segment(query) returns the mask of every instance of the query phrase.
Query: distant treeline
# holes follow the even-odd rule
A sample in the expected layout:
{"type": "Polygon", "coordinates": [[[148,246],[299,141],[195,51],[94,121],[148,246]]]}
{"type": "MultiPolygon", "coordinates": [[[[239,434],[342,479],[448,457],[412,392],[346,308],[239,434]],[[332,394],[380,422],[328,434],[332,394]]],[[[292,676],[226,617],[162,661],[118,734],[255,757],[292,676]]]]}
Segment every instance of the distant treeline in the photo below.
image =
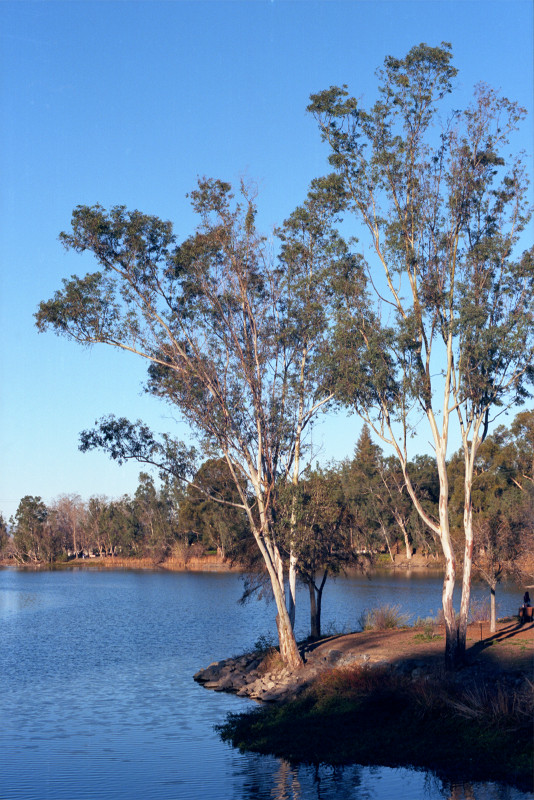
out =
{"type": "MultiPolygon", "coordinates": [[[[39,496],[24,496],[8,526],[0,516],[0,555],[19,563],[51,563],[99,556],[149,558],[157,565],[172,555],[182,557],[216,552],[222,557],[242,564],[251,571],[258,567],[256,551],[251,545],[246,515],[240,507],[236,487],[223,459],[210,459],[199,468],[193,484],[185,488],[169,479],[157,489],[152,476],[141,472],[136,494],[115,499],[97,496],[85,501],[78,495],[63,495],[47,506],[39,496]]],[[[410,561],[415,552],[434,557],[441,552],[432,532],[424,526],[409,497],[397,460],[387,457],[372,440],[368,427],[364,427],[352,458],[326,466],[309,468],[298,485],[280,485],[276,525],[282,550],[289,554],[288,532],[292,530],[292,548],[298,554],[300,577],[315,584],[319,572],[335,573],[352,562],[375,559],[378,554],[393,561],[400,556],[410,561]]],[[[475,509],[475,562],[491,584],[507,570],[512,570],[520,556],[533,550],[534,530],[534,410],[519,413],[510,427],[500,427],[482,443],[477,456],[473,498],[475,509]]],[[[434,458],[420,455],[409,464],[409,473],[421,503],[430,516],[438,518],[439,484],[434,458]]],[[[464,500],[462,452],[453,456],[448,465],[451,526],[461,541],[464,500]]]]}

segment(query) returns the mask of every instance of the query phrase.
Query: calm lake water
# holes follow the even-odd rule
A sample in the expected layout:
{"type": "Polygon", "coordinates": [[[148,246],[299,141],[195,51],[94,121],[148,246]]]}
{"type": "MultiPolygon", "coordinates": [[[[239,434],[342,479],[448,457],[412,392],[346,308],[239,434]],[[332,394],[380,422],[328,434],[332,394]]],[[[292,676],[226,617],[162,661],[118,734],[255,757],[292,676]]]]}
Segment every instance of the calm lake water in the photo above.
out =
{"type": "MultiPolygon", "coordinates": [[[[445,784],[428,773],[402,769],[352,767],[340,769],[293,766],[279,759],[238,752],[220,741],[213,729],[228,713],[249,709],[251,701],[203,689],[192,680],[193,673],[215,660],[250,650],[260,636],[274,636],[274,606],[259,602],[237,605],[243,586],[236,574],[69,570],[36,572],[0,569],[0,800],[136,800],[199,800],[273,800],[357,800],[472,798],[479,800],[518,800],[527,794],[492,784],[445,784]]],[[[325,588],[324,628],[353,631],[363,609],[390,602],[397,603],[413,617],[436,613],[440,605],[440,579],[429,575],[389,574],[339,579],[325,588]]],[[[500,614],[516,613],[522,589],[511,586],[500,591],[500,614]]],[[[298,637],[307,634],[306,596],[302,594],[297,622],[298,637]]]]}

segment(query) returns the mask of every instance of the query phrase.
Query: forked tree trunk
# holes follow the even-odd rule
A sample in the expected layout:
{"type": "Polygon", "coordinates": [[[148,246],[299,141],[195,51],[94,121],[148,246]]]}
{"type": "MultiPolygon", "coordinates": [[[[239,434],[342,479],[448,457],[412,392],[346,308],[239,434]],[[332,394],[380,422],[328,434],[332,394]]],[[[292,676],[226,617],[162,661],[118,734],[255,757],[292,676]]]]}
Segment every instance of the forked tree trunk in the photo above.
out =
{"type": "Polygon", "coordinates": [[[314,583],[312,580],[308,580],[308,584],[310,603],[310,639],[318,639],[320,635],[320,621],[318,620],[316,599],[314,583]]]}
{"type": "MultiPolygon", "coordinates": [[[[284,582],[284,569],[283,560],[271,533],[270,523],[268,511],[263,503],[263,495],[262,488],[256,474],[254,485],[259,514],[260,524],[256,524],[255,519],[240,482],[236,481],[250,525],[252,533],[265,564],[270,580],[277,611],[276,623],[278,632],[280,653],[283,661],[288,667],[297,669],[303,664],[297,645],[286,604],[286,596],[284,582]]],[[[233,475],[235,471],[231,459],[227,456],[227,462],[233,475]]]]}
{"type": "Polygon", "coordinates": [[[321,635],[322,596],[328,573],[328,569],[326,569],[323,574],[320,585],[318,587],[315,582],[315,575],[308,580],[308,584],[310,599],[310,637],[313,639],[319,639],[321,635]]]}
{"type": "Polygon", "coordinates": [[[253,534],[265,561],[270,580],[277,611],[276,623],[278,632],[280,653],[283,661],[289,668],[297,668],[302,666],[302,661],[297,645],[287,607],[284,585],[283,559],[268,533],[263,538],[257,529],[253,529],[253,534]]]}
{"type": "Polygon", "coordinates": [[[299,653],[285,601],[285,594],[283,588],[283,584],[276,573],[273,574],[271,570],[268,566],[274,598],[277,609],[277,614],[276,621],[279,639],[280,654],[284,663],[291,668],[299,668],[302,664],[302,660],[299,653]]]}

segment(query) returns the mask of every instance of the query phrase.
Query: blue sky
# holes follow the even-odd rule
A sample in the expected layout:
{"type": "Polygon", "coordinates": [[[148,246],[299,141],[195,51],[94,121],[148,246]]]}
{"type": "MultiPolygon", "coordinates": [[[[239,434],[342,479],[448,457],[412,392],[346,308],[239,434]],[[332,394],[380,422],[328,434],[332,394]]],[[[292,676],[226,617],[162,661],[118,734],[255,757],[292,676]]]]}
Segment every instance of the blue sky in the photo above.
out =
{"type": "MultiPolygon", "coordinates": [[[[237,182],[242,175],[256,181],[259,188],[259,223],[267,232],[304,199],[310,179],[327,172],[326,150],[306,109],[309,94],[334,84],[347,83],[352,93],[372,101],[376,84],[374,72],[388,54],[403,56],[415,43],[451,41],[458,70],[458,108],[468,101],[473,85],[482,79],[533,111],[533,6],[530,0],[451,0],[319,2],[194,0],[190,2],[5,2],[0,3],[0,62],[1,126],[0,323],[3,331],[0,358],[0,512],[9,517],[25,494],[40,495],[47,501],[62,493],[119,495],[135,490],[139,466],[118,467],[101,454],[78,453],[78,433],[107,412],[142,419],[158,430],[186,431],[164,406],[142,393],[144,366],[133,358],[101,348],[86,349],[35,329],[33,315],[40,300],[48,299],[67,276],[93,269],[91,259],[64,252],[56,237],[67,228],[76,204],[124,205],[173,220],[178,236],[188,236],[195,224],[185,196],[200,174],[237,182]]],[[[341,458],[352,453],[360,428],[356,418],[331,418],[316,434],[317,445],[323,440],[322,458],[341,458]]],[[[531,114],[516,144],[532,152],[533,126],[531,114]]]]}

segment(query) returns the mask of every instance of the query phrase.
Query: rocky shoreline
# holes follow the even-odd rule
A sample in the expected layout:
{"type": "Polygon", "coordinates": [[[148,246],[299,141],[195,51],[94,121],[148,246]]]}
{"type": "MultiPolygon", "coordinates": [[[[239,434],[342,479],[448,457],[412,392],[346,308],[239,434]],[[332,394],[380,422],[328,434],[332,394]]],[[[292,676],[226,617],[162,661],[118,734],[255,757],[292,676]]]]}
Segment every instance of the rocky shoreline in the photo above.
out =
{"type": "Polygon", "coordinates": [[[375,659],[368,653],[354,651],[343,648],[342,636],[337,647],[329,640],[314,645],[301,648],[304,665],[296,670],[289,669],[280,662],[277,652],[267,654],[261,653],[252,653],[211,663],[208,667],[197,672],[193,677],[196,682],[211,690],[231,693],[263,702],[283,702],[293,700],[305,689],[311,686],[321,673],[334,668],[341,668],[358,665],[370,668],[388,667],[404,674],[410,674],[414,677],[420,676],[424,665],[423,661],[415,659],[394,665],[382,658],[375,659]]]}

